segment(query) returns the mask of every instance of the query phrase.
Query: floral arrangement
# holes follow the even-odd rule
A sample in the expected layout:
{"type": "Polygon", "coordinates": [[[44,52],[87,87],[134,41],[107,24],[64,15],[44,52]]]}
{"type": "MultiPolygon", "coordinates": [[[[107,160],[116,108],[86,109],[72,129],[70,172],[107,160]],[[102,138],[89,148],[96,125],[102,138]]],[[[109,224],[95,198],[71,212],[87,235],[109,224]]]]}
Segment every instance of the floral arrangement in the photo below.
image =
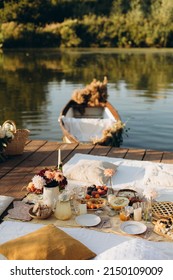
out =
{"type": "Polygon", "coordinates": [[[40,171],[33,177],[31,182],[29,183],[27,187],[27,191],[38,194],[42,194],[43,192],[43,188],[45,187],[49,188],[53,187],[58,186],[60,191],[64,190],[68,182],[67,183],[67,179],[63,174],[61,170],[55,167],[56,168],[50,169],[52,168],[45,168],[40,171]]]}
{"type": "Polygon", "coordinates": [[[7,124],[3,125],[5,126],[0,126],[0,161],[4,161],[6,157],[5,157],[4,153],[7,146],[9,142],[11,142],[14,137],[13,130],[13,126],[7,123],[7,124]]]}

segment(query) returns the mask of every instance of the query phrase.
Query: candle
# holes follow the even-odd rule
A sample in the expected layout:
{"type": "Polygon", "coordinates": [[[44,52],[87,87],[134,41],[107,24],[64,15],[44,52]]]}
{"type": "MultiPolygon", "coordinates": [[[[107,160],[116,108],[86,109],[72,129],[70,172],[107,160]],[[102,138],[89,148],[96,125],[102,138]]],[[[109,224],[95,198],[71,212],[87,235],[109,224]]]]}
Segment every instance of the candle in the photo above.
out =
{"type": "Polygon", "coordinates": [[[61,151],[62,150],[58,149],[58,169],[60,167],[61,163],[61,151]]]}
{"type": "Polygon", "coordinates": [[[134,220],[137,221],[141,221],[142,217],[142,208],[140,207],[136,209],[134,209],[134,220]]]}
{"type": "Polygon", "coordinates": [[[82,214],[86,214],[87,212],[87,205],[85,204],[79,204],[79,214],[81,215],[82,214]]]}

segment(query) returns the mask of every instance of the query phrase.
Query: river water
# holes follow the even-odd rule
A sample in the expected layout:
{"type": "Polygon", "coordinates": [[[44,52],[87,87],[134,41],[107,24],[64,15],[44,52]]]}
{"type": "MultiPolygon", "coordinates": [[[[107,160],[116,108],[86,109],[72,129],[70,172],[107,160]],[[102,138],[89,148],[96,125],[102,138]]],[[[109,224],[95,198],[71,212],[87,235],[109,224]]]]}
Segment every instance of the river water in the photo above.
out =
{"type": "Polygon", "coordinates": [[[108,100],[115,106],[119,113],[128,130],[127,136],[124,133],[122,147],[129,147],[173,151],[173,49],[155,49],[128,49],[124,50],[118,49],[66,49],[62,50],[56,49],[27,49],[23,50],[11,50],[0,52],[0,125],[6,120],[11,119],[15,121],[18,128],[28,128],[31,132],[30,139],[42,139],[56,141],[62,141],[62,134],[58,121],[58,117],[63,106],[67,103],[75,89],[83,88],[95,78],[102,81],[105,75],[108,79],[108,90],[109,96],[108,100]]]}

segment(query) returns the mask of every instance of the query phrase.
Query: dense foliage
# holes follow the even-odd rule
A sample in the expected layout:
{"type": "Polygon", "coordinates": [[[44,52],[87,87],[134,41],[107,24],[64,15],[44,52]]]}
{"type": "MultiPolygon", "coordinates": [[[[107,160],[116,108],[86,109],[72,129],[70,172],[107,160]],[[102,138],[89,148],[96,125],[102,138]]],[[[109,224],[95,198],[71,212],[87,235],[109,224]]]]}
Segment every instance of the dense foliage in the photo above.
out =
{"type": "Polygon", "coordinates": [[[2,0],[0,3],[0,44],[5,47],[98,47],[173,47],[173,1],[171,0],[85,0],[16,0],[2,0]]]}

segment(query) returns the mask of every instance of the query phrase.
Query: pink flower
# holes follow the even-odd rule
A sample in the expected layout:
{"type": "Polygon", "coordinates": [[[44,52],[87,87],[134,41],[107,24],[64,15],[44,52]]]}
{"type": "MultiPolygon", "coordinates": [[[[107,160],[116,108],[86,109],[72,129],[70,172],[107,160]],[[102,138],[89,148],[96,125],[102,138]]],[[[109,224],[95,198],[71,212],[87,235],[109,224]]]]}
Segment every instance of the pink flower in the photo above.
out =
{"type": "Polygon", "coordinates": [[[54,179],[54,173],[51,171],[47,170],[47,172],[46,170],[44,175],[49,179],[54,179]]]}
{"type": "Polygon", "coordinates": [[[116,172],[112,169],[105,169],[104,171],[104,175],[108,177],[112,177],[115,173],[116,172]]]}
{"type": "Polygon", "coordinates": [[[59,181],[57,182],[61,182],[64,178],[63,173],[59,171],[57,173],[55,170],[54,175],[54,180],[59,181]]]}

